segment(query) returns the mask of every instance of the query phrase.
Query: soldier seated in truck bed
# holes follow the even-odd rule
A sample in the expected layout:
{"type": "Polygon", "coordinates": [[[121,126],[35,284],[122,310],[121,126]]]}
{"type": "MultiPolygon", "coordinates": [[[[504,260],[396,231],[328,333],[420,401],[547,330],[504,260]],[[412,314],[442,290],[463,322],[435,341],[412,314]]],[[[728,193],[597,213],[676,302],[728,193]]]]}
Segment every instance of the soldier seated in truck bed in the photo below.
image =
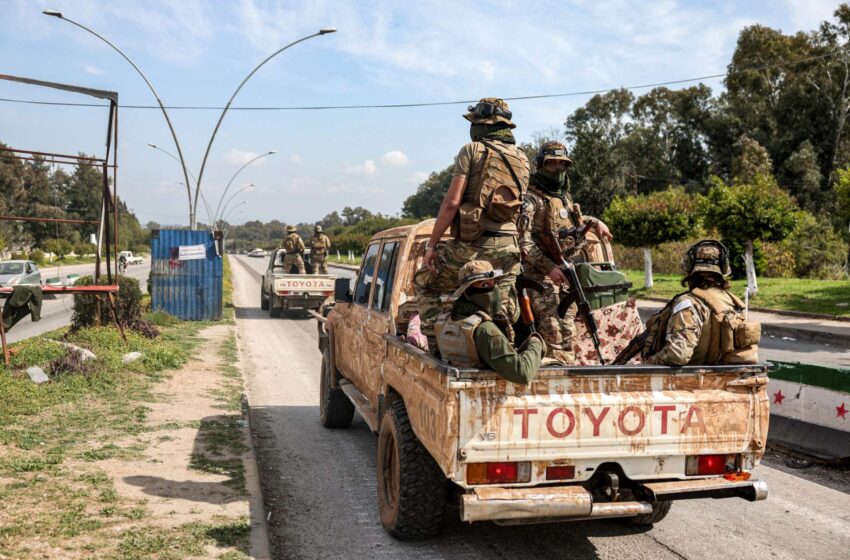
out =
{"type": "Polygon", "coordinates": [[[436,338],[442,359],[453,365],[467,367],[487,367],[512,383],[527,384],[535,377],[546,348],[540,334],[532,333],[518,350],[491,318],[499,312],[501,306],[500,292],[494,288],[502,272],[496,273],[488,261],[472,261],[461,268],[458,274],[459,287],[453,294],[455,302],[451,311],[438,317],[435,327],[436,338]]]}

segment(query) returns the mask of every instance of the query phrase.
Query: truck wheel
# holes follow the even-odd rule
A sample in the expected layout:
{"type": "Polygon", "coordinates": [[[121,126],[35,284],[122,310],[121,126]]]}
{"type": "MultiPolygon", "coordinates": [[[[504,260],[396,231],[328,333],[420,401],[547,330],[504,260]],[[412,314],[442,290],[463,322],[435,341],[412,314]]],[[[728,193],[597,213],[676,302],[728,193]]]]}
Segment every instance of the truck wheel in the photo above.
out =
{"type": "Polygon", "coordinates": [[[636,526],[650,526],[660,521],[666,517],[670,510],[672,502],[668,500],[666,501],[663,500],[654,502],[652,512],[647,514],[643,514],[632,517],[622,518],[623,522],[629,525],[636,526]]]}
{"type": "Polygon", "coordinates": [[[433,459],[414,434],[403,401],[395,400],[383,416],[379,433],[377,464],[377,483],[380,517],[384,528],[396,539],[412,539],[429,537],[437,534],[442,524],[446,502],[446,479],[433,459]]]}
{"type": "Polygon", "coordinates": [[[327,428],[345,428],[349,427],[353,419],[355,408],[342,389],[335,389],[331,387],[331,377],[334,373],[330,361],[329,350],[325,349],[322,354],[320,385],[320,417],[322,425],[327,428]]]}
{"type": "Polygon", "coordinates": [[[269,310],[269,298],[266,296],[265,291],[263,286],[261,286],[261,295],[260,300],[261,306],[261,310],[269,310]]]}
{"type": "Polygon", "coordinates": [[[280,307],[270,307],[269,309],[270,317],[274,318],[278,318],[282,316],[282,311],[284,310],[280,307]]]}

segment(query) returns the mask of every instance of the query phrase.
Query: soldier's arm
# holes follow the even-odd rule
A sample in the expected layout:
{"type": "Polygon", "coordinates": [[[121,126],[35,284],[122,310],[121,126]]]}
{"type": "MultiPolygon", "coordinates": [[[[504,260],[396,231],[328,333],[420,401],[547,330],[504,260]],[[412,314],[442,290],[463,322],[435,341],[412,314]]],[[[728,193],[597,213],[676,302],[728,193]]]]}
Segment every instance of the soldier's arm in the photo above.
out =
{"type": "Polygon", "coordinates": [[[526,196],[522,206],[521,213],[519,220],[520,238],[520,246],[525,256],[525,261],[531,270],[544,275],[548,274],[556,265],[552,260],[547,257],[534,235],[536,228],[542,227],[534,221],[539,220],[540,202],[535,196],[526,196]]]}
{"type": "Polygon", "coordinates": [[[682,366],[688,364],[698,343],[705,319],[703,312],[692,299],[685,297],[675,304],[667,326],[664,346],[659,352],[647,358],[645,363],[675,366],[682,366]]]}
{"type": "Polygon", "coordinates": [[[324,236],[324,241],[327,249],[329,250],[331,246],[331,244],[330,240],[328,236],[324,236]]]}
{"type": "Polygon", "coordinates": [[[544,343],[537,337],[532,338],[527,346],[522,352],[518,352],[510,342],[494,323],[487,321],[481,324],[474,332],[474,339],[479,356],[488,367],[507,380],[519,384],[527,384],[535,377],[540,365],[544,351],[544,343]]]}
{"type": "Polygon", "coordinates": [[[298,246],[302,253],[303,252],[304,252],[306,248],[304,243],[302,239],[299,236],[298,241],[298,246]]]}

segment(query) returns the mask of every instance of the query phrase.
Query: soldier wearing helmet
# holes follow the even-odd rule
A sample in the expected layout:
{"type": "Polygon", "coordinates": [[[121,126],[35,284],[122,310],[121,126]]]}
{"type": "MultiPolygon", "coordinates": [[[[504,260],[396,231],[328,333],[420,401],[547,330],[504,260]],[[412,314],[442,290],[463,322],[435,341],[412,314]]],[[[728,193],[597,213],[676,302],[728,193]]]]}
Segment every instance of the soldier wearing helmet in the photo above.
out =
{"type": "MultiPolygon", "coordinates": [[[[543,283],[546,288],[543,292],[529,292],[532,308],[539,330],[547,344],[547,356],[569,365],[576,360],[573,350],[576,334],[575,319],[576,307],[572,306],[563,319],[559,317],[557,311],[562,292],[569,287],[566,277],[558,265],[549,258],[544,250],[546,237],[564,228],[576,227],[592,219],[591,229],[604,243],[612,237],[606,225],[602,221],[582,215],[579,206],[572,201],[566,188],[566,170],[573,164],[564,145],[556,141],[548,141],[541,146],[535,158],[535,172],[531,175],[528,191],[524,200],[519,224],[521,232],[521,246],[524,257],[524,274],[543,283]]],[[[568,259],[577,255],[582,246],[563,246],[568,259]]]]}
{"type": "Polygon", "coordinates": [[[435,321],[442,310],[440,297],[450,294],[458,287],[458,270],[471,260],[482,260],[505,272],[496,282],[501,296],[500,313],[510,323],[517,321],[519,312],[516,301],[515,280],[520,271],[520,254],[516,222],[528,184],[529,164],[525,153],[517,147],[512,131],[515,125],[511,120],[512,114],[504,100],[496,98],[483,98],[462,116],[471,123],[470,142],[463,146],[456,157],[452,181],[442,203],[425,252],[422,269],[417,272],[414,280],[422,325],[422,331],[433,343],[435,321]],[[452,239],[440,245],[443,235],[450,228],[452,239]]]}
{"type": "Polygon", "coordinates": [[[285,273],[291,273],[293,267],[297,269],[297,274],[306,274],[304,261],[302,256],[305,251],[305,246],[294,225],[287,225],[286,230],[287,234],[283,242],[283,248],[285,251],[285,255],[283,263],[285,273]]]}
{"type": "Polygon", "coordinates": [[[328,274],[327,261],[327,257],[331,244],[328,236],[323,233],[322,226],[317,224],[314,229],[314,233],[311,239],[311,261],[314,274],[328,274]]]}
{"type": "Polygon", "coordinates": [[[452,295],[455,301],[451,312],[440,315],[435,325],[437,343],[443,359],[458,367],[488,367],[510,382],[528,384],[536,374],[545,351],[545,344],[539,335],[533,334],[523,343],[523,347],[518,351],[494,322],[493,317],[501,308],[501,292],[495,287],[502,275],[502,271],[495,271],[488,261],[471,261],[459,269],[457,281],[458,287],[452,295]]]}
{"type": "Polygon", "coordinates": [[[692,246],[683,258],[682,267],[686,275],[681,284],[690,290],[673,298],[664,309],[652,317],[647,323],[647,338],[643,348],[643,363],[676,366],[709,364],[735,364],[758,363],[757,348],[760,337],[760,324],[747,320],[744,303],[729,291],[730,285],[726,278],[731,272],[727,248],[715,240],[704,240],[692,246]]]}

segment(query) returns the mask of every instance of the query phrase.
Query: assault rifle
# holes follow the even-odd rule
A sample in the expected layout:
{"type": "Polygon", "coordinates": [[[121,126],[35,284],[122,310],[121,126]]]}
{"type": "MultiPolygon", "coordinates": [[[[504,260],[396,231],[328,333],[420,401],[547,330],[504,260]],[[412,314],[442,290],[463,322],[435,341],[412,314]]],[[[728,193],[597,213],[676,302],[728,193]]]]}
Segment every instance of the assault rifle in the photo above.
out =
{"type": "Polygon", "coordinates": [[[518,294],[520,313],[520,318],[524,326],[532,333],[536,332],[535,321],[528,292],[528,288],[542,294],[546,287],[542,283],[538,281],[520,274],[516,280],[516,286],[518,294]]]}
{"type": "MultiPolygon", "coordinates": [[[[593,341],[600,363],[604,365],[605,361],[601,351],[597,325],[579,280],[573,263],[564,258],[558,233],[549,231],[549,236],[543,238],[547,241],[542,245],[548,257],[560,267],[567,277],[569,284],[568,296],[562,299],[558,308],[558,315],[563,318],[572,301],[576,301],[578,308],[578,313],[584,320],[593,341]]],[[[589,224],[580,226],[585,232],[588,228],[589,224]]]]}

